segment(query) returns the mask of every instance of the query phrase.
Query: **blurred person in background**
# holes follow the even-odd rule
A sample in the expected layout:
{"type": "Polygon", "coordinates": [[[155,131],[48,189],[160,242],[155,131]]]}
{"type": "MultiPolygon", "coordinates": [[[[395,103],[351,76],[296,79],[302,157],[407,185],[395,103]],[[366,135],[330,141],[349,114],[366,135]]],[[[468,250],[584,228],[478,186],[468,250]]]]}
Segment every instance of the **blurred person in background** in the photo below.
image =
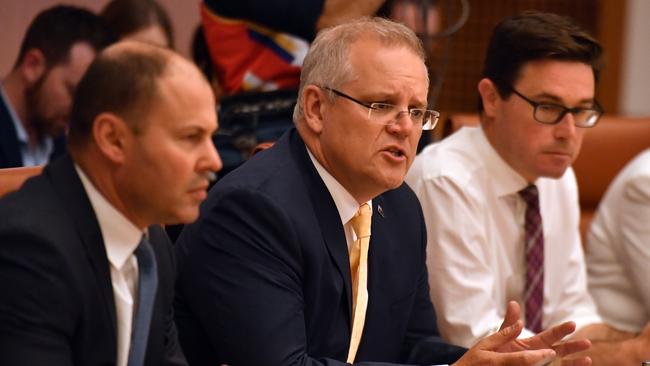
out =
{"type": "Polygon", "coordinates": [[[102,10],[100,15],[118,39],[126,39],[144,42],[168,48],[174,48],[174,37],[172,24],[167,13],[161,4],[154,0],[111,0],[102,10]]]}
{"type": "Polygon", "coordinates": [[[650,149],[647,149],[634,158],[613,180],[599,205],[587,236],[587,269],[589,290],[604,321],[619,329],[634,333],[642,332],[650,320],[650,287],[646,282],[650,277],[650,205],[650,149]]]}
{"type": "Polygon", "coordinates": [[[110,33],[98,16],[85,9],[71,6],[56,6],[40,12],[28,27],[13,69],[3,80],[0,89],[0,168],[42,165],[65,151],[65,138],[73,95],[80,79],[97,53],[112,41],[110,33]]]}

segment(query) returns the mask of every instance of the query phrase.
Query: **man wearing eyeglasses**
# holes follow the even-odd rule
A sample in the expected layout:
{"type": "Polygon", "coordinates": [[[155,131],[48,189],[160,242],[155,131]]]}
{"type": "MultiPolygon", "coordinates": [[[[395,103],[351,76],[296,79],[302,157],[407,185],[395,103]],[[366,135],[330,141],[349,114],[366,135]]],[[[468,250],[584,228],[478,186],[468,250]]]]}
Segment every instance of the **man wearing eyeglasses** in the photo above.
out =
{"type": "MultiPolygon", "coordinates": [[[[414,33],[403,25],[378,18],[355,21],[325,30],[315,38],[302,69],[299,100],[294,113],[295,129],[288,131],[271,149],[261,152],[214,186],[197,222],[185,229],[176,244],[179,264],[178,295],[175,310],[181,343],[191,365],[335,365],[442,364],[455,362],[465,351],[440,341],[432,305],[429,299],[425,259],[426,233],[417,198],[402,181],[415,156],[417,142],[423,130],[435,127],[438,113],[427,109],[428,80],[422,47],[414,33]]],[[[569,322],[517,344],[514,340],[522,327],[515,302],[500,332],[485,339],[459,359],[456,365],[534,365],[589,347],[589,341],[575,341],[552,351],[551,345],[573,330],[574,324],[569,322]]]]}
{"type": "Polygon", "coordinates": [[[604,325],[587,290],[584,258],[579,231],[579,211],[576,181],[571,165],[579,153],[584,133],[596,124],[602,112],[594,96],[600,68],[601,47],[597,41],[567,18],[551,14],[529,12],[504,19],[495,29],[488,48],[482,79],[479,83],[481,122],[480,128],[464,128],[441,142],[427,147],[416,160],[406,180],[419,197],[427,223],[429,282],[442,336],[450,342],[468,346],[499,328],[510,300],[522,303],[522,318],[526,327],[521,336],[530,336],[567,320],[576,321],[578,329],[574,337],[585,337],[596,341],[590,352],[595,365],[638,364],[642,359],[637,341],[607,342],[617,337],[631,336],[604,325]]]}

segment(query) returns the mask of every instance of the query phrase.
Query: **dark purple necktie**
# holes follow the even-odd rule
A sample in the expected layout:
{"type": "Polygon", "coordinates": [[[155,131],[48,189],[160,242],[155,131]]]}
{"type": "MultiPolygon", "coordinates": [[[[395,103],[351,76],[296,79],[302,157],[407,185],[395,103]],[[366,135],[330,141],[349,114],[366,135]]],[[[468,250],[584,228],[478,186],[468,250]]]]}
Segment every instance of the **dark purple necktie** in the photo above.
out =
{"type": "Polygon", "coordinates": [[[544,294],[544,244],[543,227],[539,204],[539,194],[536,186],[531,184],[519,192],[520,195],[527,204],[527,208],[525,214],[525,253],[527,266],[526,277],[526,283],[524,296],[526,321],[526,328],[536,333],[542,332],[542,321],[544,294]]]}

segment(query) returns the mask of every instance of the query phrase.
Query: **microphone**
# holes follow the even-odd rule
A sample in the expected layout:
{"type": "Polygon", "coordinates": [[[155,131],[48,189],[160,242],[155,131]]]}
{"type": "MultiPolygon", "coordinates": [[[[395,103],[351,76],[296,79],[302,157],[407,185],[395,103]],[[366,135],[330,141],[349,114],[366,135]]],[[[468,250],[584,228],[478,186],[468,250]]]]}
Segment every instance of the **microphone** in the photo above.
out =
{"type": "Polygon", "coordinates": [[[217,175],[216,173],[212,171],[209,171],[205,173],[205,176],[208,180],[211,183],[217,180],[217,175]]]}

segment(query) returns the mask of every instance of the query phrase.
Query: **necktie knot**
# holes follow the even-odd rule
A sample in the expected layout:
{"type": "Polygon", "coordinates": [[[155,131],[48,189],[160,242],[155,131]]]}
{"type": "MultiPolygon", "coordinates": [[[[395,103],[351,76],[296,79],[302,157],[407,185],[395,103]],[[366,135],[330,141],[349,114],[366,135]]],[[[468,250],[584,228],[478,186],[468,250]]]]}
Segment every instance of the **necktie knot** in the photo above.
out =
{"type": "Polygon", "coordinates": [[[358,238],[362,238],[367,237],[371,235],[371,212],[370,207],[366,202],[360,206],[355,215],[350,221],[350,222],[355,233],[358,238]]]}
{"type": "Polygon", "coordinates": [[[536,185],[532,184],[530,184],[523,189],[519,191],[519,194],[522,198],[527,204],[528,206],[535,207],[539,207],[539,194],[536,185]]]}
{"type": "Polygon", "coordinates": [[[138,266],[141,272],[146,272],[148,276],[148,274],[151,270],[152,266],[155,266],[155,259],[153,250],[149,241],[146,235],[143,235],[139,244],[136,248],[134,252],[138,262],[138,266]]]}

